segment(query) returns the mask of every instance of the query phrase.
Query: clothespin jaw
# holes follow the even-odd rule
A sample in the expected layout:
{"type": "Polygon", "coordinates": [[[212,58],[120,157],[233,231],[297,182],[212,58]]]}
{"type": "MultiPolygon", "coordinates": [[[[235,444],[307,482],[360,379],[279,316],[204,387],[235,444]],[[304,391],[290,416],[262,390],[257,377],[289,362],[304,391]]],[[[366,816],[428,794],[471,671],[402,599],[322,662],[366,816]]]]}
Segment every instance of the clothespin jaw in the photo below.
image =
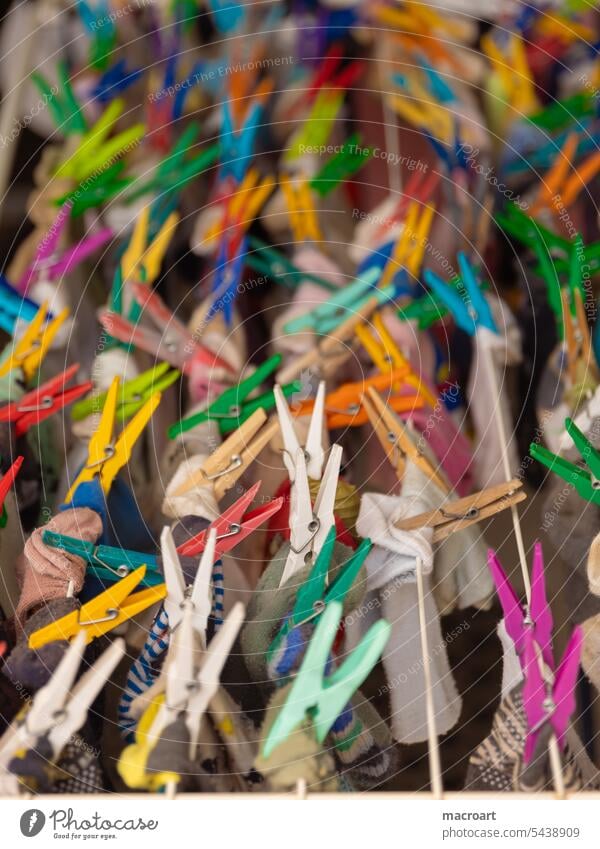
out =
{"type": "MultiPolygon", "coordinates": [[[[306,443],[304,450],[308,476],[316,481],[321,479],[325,453],[323,447],[323,433],[325,409],[325,397],[326,385],[325,381],[320,381],[312,410],[311,418],[306,443]]],[[[293,419],[285,398],[285,388],[276,383],[274,395],[284,447],[283,460],[291,480],[293,479],[295,468],[295,458],[301,447],[297,438],[293,419]]]]}
{"type": "Polygon", "coordinates": [[[263,757],[268,758],[275,748],[286,740],[299,724],[309,717],[313,724],[318,743],[324,741],[333,724],[358,687],[363,683],[380,657],[390,636],[391,626],[384,620],[375,623],[340,667],[326,678],[324,673],[343,612],[343,605],[338,601],[332,601],[326,606],[286,701],[271,728],[263,748],[263,757]]]}
{"type": "Polygon", "coordinates": [[[312,199],[310,186],[307,180],[301,178],[297,180],[283,174],[279,179],[279,183],[287,208],[291,227],[295,241],[300,242],[310,241],[315,242],[322,242],[323,236],[318,222],[317,213],[312,199]]]}
{"type": "Polygon", "coordinates": [[[26,381],[30,380],[37,371],[46,354],[59,330],[69,315],[69,310],[66,306],[56,317],[51,318],[46,302],[40,306],[38,312],[27,328],[18,342],[13,345],[11,354],[0,366],[0,377],[3,377],[14,368],[21,368],[26,381]]]}
{"type": "Polygon", "coordinates": [[[100,478],[101,487],[105,495],[109,492],[111,485],[119,470],[128,463],[135,443],[141,435],[160,402],[161,396],[158,391],[153,394],[123,429],[118,438],[114,440],[114,430],[120,381],[116,376],[107,394],[101,419],[96,431],[90,440],[86,464],[76,477],[67,494],[65,503],[70,503],[79,485],[96,477],[100,478]]]}
{"type": "Polygon", "coordinates": [[[62,373],[41,384],[25,394],[16,402],[9,403],[0,408],[0,421],[9,421],[14,423],[16,437],[21,436],[34,426],[38,426],[42,421],[88,392],[92,385],[90,381],[68,388],[65,385],[73,378],[79,368],[79,364],[74,364],[62,373]]]}
{"type": "Polygon", "coordinates": [[[0,520],[0,528],[4,528],[8,520],[8,516],[4,502],[8,492],[12,486],[21,467],[24,460],[24,456],[18,456],[4,475],[0,481],[0,505],[1,509],[0,520]]]}
{"type": "Polygon", "coordinates": [[[58,65],[58,92],[39,72],[35,71],[31,74],[31,80],[35,84],[47,105],[58,130],[66,135],[83,134],[87,131],[87,124],[81,108],[74,94],[70,81],[66,62],[61,61],[58,65]]]}
{"type": "Polygon", "coordinates": [[[424,274],[425,281],[435,294],[444,304],[452,314],[458,326],[470,335],[474,335],[479,327],[484,327],[494,333],[498,332],[490,307],[480,289],[480,283],[465,253],[459,252],[458,257],[463,292],[460,294],[445,283],[431,270],[427,269],[424,274]]]}
{"type": "Polygon", "coordinates": [[[136,222],[128,247],[122,257],[120,266],[123,281],[134,280],[142,280],[149,288],[157,278],[166,252],[180,218],[179,213],[173,212],[168,217],[153,240],[150,242],[148,233],[150,220],[151,206],[147,204],[142,211],[136,222]]]}
{"type": "Polygon", "coordinates": [[[260,481],[255,484],[206,529],[180,545],[177,549],[178,554],[189,556],[195,556],[204,550],[209,532],[214,528],[216,536],[215,558],[220,559],[222,555],[236,546],[251,533],[281,509],[283,498],[275,498],[268,504],[246,513],[247,508],[254,500],[261,485],[260,481]]]}
{"type": "MultiPolygon", "coordinates": [[[[177,370],[171,369],[169,363],[160,363],[155,367],[120,385],[116,414],[116,418],[119,423],[124,423],[142,407],[155,392],[163,392],[179,379],[181,373],[177,370]]],[[[81,421],[103,408],[109,392],[103,392],[98,395],[94,393],[89,397],[74,404],[71,413],[72,421],[81,421]]]]}
{"type": "Polygon", "coordinates": [[[588,470],[580,468],[536,443],[530,444],[530,455],[575,488],[579,495],[586,500],[600,505],[600,454],[571,419],[567,418],[565,422],[565,428],[578,450],[588,470]]]}
{"type": "Polygon", "coordinates": [[[142,566],[85,604],[80,608],[36,631],[30,635],[28,644],[30,649],[38,649],[50,642],[64,640],[70,640],[83,630],[85,635],[85,644],[106,633],[163,599],[167,593],[164,583],[130,595],[144,577],[146,569],[142,566]]]}
{"type": "Polygon", "coordinates": [[[363,398],[362,402],[370,422],[400,481],[404,475],[406,461],[409,461],[416,465],[442,492],[449,493],[450,487],[443,477],[436,470],[414,443],[407,428],[388,406],[374,387],[370,386],[363,398]]]}

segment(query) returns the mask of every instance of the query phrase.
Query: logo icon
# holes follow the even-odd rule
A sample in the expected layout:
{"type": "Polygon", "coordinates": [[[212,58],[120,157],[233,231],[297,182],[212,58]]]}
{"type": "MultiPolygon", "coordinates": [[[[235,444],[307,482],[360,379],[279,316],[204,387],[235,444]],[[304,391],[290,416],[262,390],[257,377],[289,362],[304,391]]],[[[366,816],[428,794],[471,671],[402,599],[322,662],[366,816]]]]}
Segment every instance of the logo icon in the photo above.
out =
{"type": "Polygon", "coordinates": [[[20,820],[20,825],[21,833],[27,837],[33,837],[39,834],[44,827],[46,818],[44,813],[38,809],[30,809],[23,813],[20,820]]]}

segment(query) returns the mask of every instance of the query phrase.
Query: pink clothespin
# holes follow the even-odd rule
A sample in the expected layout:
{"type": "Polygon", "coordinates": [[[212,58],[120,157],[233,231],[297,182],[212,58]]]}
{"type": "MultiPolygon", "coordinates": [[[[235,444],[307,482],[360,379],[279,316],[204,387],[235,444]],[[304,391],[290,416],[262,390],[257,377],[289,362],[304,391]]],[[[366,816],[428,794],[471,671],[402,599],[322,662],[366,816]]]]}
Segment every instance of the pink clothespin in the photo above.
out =
{"type": "Polygon", "coordinates": [[[59,255],[57,254],[59,241],[71,214],[71,202],[67,202],[61,209],[57,217],[38,246],[34,260],[21,277],[16,287],[20,293],[25,294],[32,282],[43,274],[44,278],[52,281],[62,276],[73,269],[106,243],[112,238],[113,232],[110,228],[106,228],[85,238],[59,255]]]}
{"type": "Polygon", "coordinates": [[[185,556],[195,556],[203,551],[209,533],[212,529],[216,530],[216,541],[215,556],[218,560],[223,554],[233,548],[280,510],[283,503],[283,498],[276,498],[269,504],[260,507],[246,513],[247,508],[253,501],[261,485],[259,480],[239,499],[205,530],[188,540],[177,548],[178,554],[185,556]]]}
{"type": "Polygon", "coordinates": [[[79,368],[79,364],[74,364],[67,369],[24,395],[17,401],[7,404],[0,409],[0,422],[12,422],[15,427],[16,437],[20,436],[32,427],[79,398],[91,390],[94,386],[90,380],[66,389],[66,384],[74,377],[79,368]]]}

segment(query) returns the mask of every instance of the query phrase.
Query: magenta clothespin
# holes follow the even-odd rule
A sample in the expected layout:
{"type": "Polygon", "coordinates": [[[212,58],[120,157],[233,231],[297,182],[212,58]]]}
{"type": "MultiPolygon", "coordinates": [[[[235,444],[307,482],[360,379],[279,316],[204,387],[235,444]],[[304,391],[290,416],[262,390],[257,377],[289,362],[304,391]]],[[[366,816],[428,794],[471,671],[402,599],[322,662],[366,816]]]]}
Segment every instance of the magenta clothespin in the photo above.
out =
{"type": "Polygon", "coordinates": [[[570,718],[576,706],[575,688],[577,680],[583,641],[583,629],[577,625],[571,636],[555,674],[547,680],[542,673],[539,660],[537,643],[531,630],[527,631],[524,638],[525,679],[523,689],[523,703],[528,727],[523,757],[525,763],[529,763],[534,753],[538,736],[545,723],[550,723],[560,747],[563,748],[566,733],[570,718]]]}

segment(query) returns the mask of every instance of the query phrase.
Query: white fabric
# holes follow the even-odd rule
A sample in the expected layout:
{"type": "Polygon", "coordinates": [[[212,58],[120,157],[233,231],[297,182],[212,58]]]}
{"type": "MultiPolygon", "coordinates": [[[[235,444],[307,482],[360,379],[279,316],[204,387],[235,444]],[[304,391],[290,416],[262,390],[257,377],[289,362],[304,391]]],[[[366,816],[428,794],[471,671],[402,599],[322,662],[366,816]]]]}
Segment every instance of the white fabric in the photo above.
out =
{"type": "Polygon", "coordinates": [[[513,640],[511,639],[506,630],[504,618],[498,623],[497,630],[497,635],[501,643],[503,651],[502,679],[501,696],[502,699],[506,698],[510,693],[521,681],[523,676],[520,662],[516,652],[513,640]]]}
{"type": "Polygon", "coordinates": [[[220,509],[214,496],[212,484],[208,482],[204,485],[198,484],[183,495],[174,494],[192,474],[200,469],[209,457],[205,454],[198,454],[185,459],[178,468],[168,485],[162,505],[162,511],[165,516],[174,519],[187,515],[195,515],[206,519],[212,523],[220,514],[220,509]]]}

